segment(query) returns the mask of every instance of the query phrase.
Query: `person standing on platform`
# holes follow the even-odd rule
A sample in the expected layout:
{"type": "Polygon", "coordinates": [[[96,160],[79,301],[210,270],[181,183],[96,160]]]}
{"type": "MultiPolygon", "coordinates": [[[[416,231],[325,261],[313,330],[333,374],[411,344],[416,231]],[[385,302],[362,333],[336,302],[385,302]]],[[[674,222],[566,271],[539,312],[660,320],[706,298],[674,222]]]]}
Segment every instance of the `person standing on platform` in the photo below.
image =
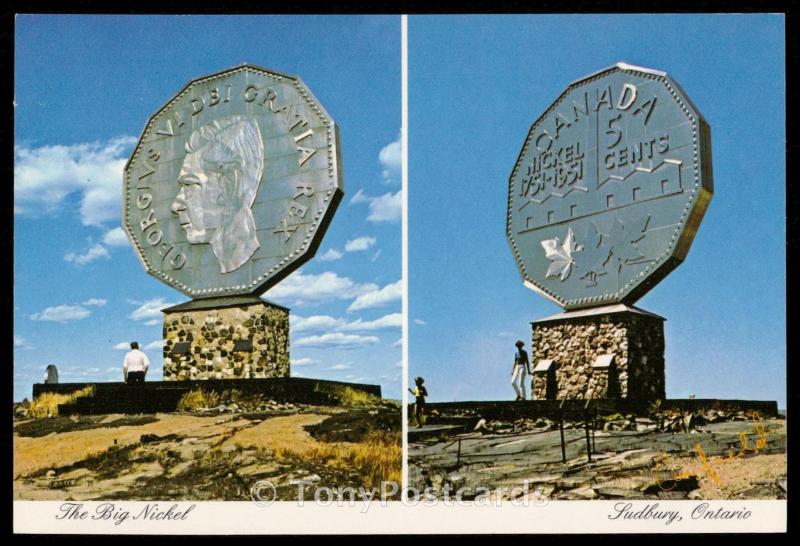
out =
{"type": "Polygon", "coordinates": [[[415,389],[408,389],[411,394],[415,396],[415,417],[417,424],[417,428],[421,428],[423,426],[426,398],[429,394],[424,386],[424,379],[418,376],[415,380],[415,389]]]}
{"type": "Polygon", "coordinates": [[[526,400],[525,387],[525,376],[526,372],[532,376],[527,352],[524,349],[524,342],[519,339],[516,343],[517,350],[515,354],[511,383],[517,395],[516,400],[526,400]]]}
{"type": "Polygon", "coordinates": [[[46,373],[44,383],[47,384],[59,384],[58,372],[57,368],[54,364],[49,364],[46,369],[46,373]]]}
{"type": "Polygon", "coordinates": [[[150,364],[147,356],[139,348],[138,342],[134,341],[130,343],[131,350],[126,354],[123,366],[125,384],[143,384],[145,379],[146,374],[150,364]]]}

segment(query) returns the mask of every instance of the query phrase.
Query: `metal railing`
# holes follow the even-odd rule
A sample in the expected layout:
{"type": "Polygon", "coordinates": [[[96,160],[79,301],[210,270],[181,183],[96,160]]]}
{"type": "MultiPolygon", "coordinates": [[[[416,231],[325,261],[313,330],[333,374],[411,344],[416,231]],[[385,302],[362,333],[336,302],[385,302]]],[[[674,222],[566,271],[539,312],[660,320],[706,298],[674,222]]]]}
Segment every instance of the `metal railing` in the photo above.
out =
{"type": "MultiPolygon", "coordinates": [[[[561,457],[561,462],[567,464],[567,446],[579,442],[585,442],[587,458],[587,462],[592,462],[592,455],[596,453],[595,444],[595,430],[597,429],[598,421],[603,414],[614,413],[613,408],[606,407],[603,401],[589,399],[579,408],[574,408],[574,400],[562,400],[558,407],[557,416],[561,457]],[[580,437],[569,439],[565,439],[565,422],[582,423],[581,427],[585,433],[580,437]],[[566,402],[571,402],[570,407],[566,407],[566,402]]],[[[468,459],[473,462],[477,459],[486,458],[496,458],[498,453],[484,454],[465,454],[462,448],[466,442],[491,442],[494,438],[488,439],[484,436],[466,436],[460,435],[451,442],[443,446],[444,451],[456,445],[455,467],[460,468],[464,460],[468,459]]],[[[547,429],[514,434],[516,438],[552,433],[553,429],[547,429]]],[[[501,454],[505,456],[521,454],[539,450],[536,448],[501,454]]]]}

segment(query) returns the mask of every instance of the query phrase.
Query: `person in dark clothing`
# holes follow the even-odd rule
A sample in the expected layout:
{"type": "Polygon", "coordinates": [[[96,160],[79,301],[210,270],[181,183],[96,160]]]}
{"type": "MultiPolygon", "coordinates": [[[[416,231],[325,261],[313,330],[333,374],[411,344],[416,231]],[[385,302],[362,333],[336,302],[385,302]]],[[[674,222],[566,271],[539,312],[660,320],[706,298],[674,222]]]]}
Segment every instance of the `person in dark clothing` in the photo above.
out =
{"type": "Polygon", "coordinates": [[[408,389],[411,394],[415,396],[415,416],[417,423],[417,428],[422,427],[425,407],[425,398],[428,394],[426,389],[424,386],[424,379],[418,376],[415,380],[415,389],[408,389]]]}
{"type": "Polygon", "coordinates": [[[528,353],[524,350],[524,341],[518,340],[515,344],[517,348],[514,359],[514,364],[512,370],[512,385],[517,395],[516,400],[526,400],[525,387],[525,377],[526,371],[530,376],[532,374],[528,357],[528,353]]]}

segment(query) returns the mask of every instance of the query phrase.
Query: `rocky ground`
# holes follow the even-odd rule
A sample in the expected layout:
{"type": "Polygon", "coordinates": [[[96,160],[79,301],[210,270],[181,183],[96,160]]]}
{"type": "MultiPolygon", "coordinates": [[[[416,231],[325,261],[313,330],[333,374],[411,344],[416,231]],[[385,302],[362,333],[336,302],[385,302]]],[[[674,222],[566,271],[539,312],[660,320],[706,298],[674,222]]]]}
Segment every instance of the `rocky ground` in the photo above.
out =
{"type": "Polygon", "coordinates": [[[461,487],[464,499],[478,495],[514,495],[527,481],[530,492],[539,489],[538,494],[553,499],[693,499],[786,498],[786,428],[784,418],[758,419],[740,412],[717,412],[711,410],[685,415],[658,412],[647,417],[612,415],[600,419],[594,432],[592,461],[587,456],[585,423],[566,423],[564,432],[567,462],[563,463],[558,423],[545,419],[520,419],[516,421],[490,421],[474,416],[468,429],[451,424],[438,426],[434,415],[422,429],[414,429],[409,444],[409,486],[421,491],[425,489],[437,496],[451,495],[461,487]]]}
{"type": "Polygon", "coordinates": [[[398,478],[401,466],[401,418],[398,404],[385,401],[361,407],[341,408],[273,404],[250,411],[233,404],[192,412],[148,415],[78,416],[16,420],[14,426],[14,482],[13,495],[15,500],[97,500],[101,499],[214,500],[250,500],[252,484],[263,479],[274,485],[278,500],[297,500],[300,489],[298,481],[306,482],[303,493],[304,499],[311,499],[317,487],[371,487],[383,480],[398,478]]]}

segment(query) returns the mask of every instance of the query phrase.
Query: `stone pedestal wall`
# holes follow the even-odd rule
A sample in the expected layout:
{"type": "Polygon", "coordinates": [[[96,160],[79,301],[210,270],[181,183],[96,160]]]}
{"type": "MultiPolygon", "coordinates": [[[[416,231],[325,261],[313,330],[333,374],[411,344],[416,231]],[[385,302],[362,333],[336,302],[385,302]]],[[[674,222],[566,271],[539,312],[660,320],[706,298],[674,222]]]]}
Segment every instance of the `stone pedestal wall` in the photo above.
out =
{"type": "Polygon", "coordinates": [[[534,373],[531,380],[531,395],[532,399],[547,399],[547,379],[546,374],[542,373],[534,373]]]}
{"type": "Polygon", "coordinates": [[[290,373],[289,356],[289,309],[264,302],[214,308],[194,309],[168,309],[164,311],[163,335],[165,342],[163,353],[164,360],[163,373],[165,381],[177,380],[288,377],[290,373]]]}
{"type": "MultiPolygon", "coordinates": [[[[639,400],[665,399],[664,336],[663,317],[629,309],[624,311],[592,314],[566,313],[564,318],[555,318],[532,323],[532,365],[543,359],[553,359],[555,368],[556,399],[616,398],[639,400]],[[609,366],[594,366],[602,355],[614,355],[609,366]]],[[[548,398],[545,376],[535,374],[531,385],[534,399],[548,398]]]]}

